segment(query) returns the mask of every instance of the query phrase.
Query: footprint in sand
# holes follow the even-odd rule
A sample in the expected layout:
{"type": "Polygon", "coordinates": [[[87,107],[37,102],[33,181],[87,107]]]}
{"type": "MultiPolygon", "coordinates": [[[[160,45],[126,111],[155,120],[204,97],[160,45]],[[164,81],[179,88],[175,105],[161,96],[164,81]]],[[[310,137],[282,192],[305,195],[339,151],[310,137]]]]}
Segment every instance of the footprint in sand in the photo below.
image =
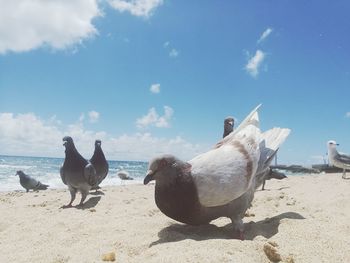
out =
{"type": "Polygon", "coordinates": [[[158,213],[159,213],[159,210],[155,209],[153,209],[149,211],[148,214],[149,217],[152,217],[158,213]]]}

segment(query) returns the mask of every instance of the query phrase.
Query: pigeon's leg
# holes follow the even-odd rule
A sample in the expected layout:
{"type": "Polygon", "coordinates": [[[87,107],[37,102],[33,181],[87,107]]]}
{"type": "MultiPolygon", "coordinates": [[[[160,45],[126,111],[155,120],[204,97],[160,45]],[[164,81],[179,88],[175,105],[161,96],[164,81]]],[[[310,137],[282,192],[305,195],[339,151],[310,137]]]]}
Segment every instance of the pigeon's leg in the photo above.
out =
{"type": "Polygon", "coordinates": [[[68,208],[72,207],[72,204],[76,197],[76,191],[78,191],[74,188],[70,186],[69,185],[69,189],[71,197],[70,203],[67,205],[62,206],[62,208],[68,208]]]}
{"type": "Polygon", "coordinates": [[[242,240],[244,240],[244,226],[242,218],[238,217],[235,217],[231,218],[231,219],[234,229],[234,238],[242,240]]]}
{"type": "Polygon", "coordinates": [[[266,180],[265,179],[263,180],[262,189],[260,190],[266,190],[264,188],[266,180]]]}
{"type": "Polygon", "coordinates": [[[29,189],[26,189],[26,192],[29,192],[29,189]]]}
{"type": "Polygon", "coordinates": [[[78,206],[81,207],[82,207],[85,200],[89,192],[89,191],[82,190],[81,192],[82,198],[81,196],[81,200],[78,206]]]}
{"type": "Polygon", "coordinates": [[[342,178],[345,179],[346,177],[346,169],[343,169],[343,173],[342,178]]]}

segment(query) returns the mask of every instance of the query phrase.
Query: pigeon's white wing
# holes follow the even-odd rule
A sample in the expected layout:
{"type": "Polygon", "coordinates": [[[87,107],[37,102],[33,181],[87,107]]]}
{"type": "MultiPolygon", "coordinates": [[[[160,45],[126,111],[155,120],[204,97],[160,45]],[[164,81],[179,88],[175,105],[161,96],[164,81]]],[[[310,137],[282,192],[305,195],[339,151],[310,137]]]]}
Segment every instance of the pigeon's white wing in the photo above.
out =
{"type": "Polygon", "coordinates": [[[268,167],[277,151],[282,144],[288,136],[290,132],[290,129],[282,128],[273,128],[261,134],[261,141],[259,146],[260,150],[260,157],[258,169],[257,173],[263,172],[268,167]]]}
{"type": "Polygon", "coordinates": [[[247,131],[245,131],[248,126],[254,126],[257,128],[259,128],[259,121],[258,112],[257,112],[261,105],[260,103],[256,108],[252,110],[252,111],[241,123],[236,129],[219,142],[217,143],[216,147],[219,147],[224,144],[229,143],[238,136],[239,138],[238,134],[244,133],[247,131]]]}
{"type": "Polygon", "coordinates": [[[249,125],[241,133],[237,134],[237,138],[226,144],[200,155],[189,161],[192,166],[192,175],[198,191],[199,200],[202,205],[208,207],[224,205],[245,193],[249,187],[256,172],[260,155],[259,147],[260,137],[260,130],[253,125],[249,125]]]}
{"type": "Polygon", "coordinates": [[[257,127],[259,127],[259,120],[257,114],[258,109],[260,108],[262,104],[260,104],[254,108],[240,124],[235,130],[234,133],[236,133],[240,131],[249,125],[253,125],[257,127]]]}

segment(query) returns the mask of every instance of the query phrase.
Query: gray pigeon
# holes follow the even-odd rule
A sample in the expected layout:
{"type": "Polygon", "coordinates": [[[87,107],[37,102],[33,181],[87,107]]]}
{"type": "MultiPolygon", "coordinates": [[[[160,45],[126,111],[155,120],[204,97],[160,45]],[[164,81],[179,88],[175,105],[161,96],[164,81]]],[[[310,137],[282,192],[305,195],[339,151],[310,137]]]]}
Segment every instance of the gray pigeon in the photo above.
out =
{"type": "Polygon", "coordinates": [[[43,184],[39,181],[38,181],[35,179],[26,174],[22,171],[20,171],[20,170],[16,172],[16,175],[18,175],[20,179],[20,183],[22,187],[26,189],[26,193],[27,192],[31,189],[35,191],[38,190],[45,190],[50,186],[48,185],[43,184]]]}
{"type": "Polygon", "coordinates": [[[82,197],[79,206],[82,206],[84,201],[88,195],[89,191],[93,186],[97,185],[98,180],[98,176],[96,175],[96,171],[92,164],[82,157],[76,149],[72,138],[66,135],[63,139],[65,148],[65,159],[63,165],[60,170],[61,180],[62,178],[63,183],[67,185],[69,189],[71,195],[71,199],[69,204],[62,207],[65,208],[72,207],[72,204],[75,199],[77,191],[81,192],[82,197]]]}
{"type": "Polygon", "coordinates": [[[224,129],[223,138],[224,138],[228,135],[233,131],[234,123],[234,118],[232,117],[227,117],[226,119],[225,117],[224,124],[224,129]]]}
{"type": "Polygon", "coordinates": [[[96,171],[96,174],[98,178],[97,185],[93,186],[91,190],[96,190],[100,188],[99,185],[106,177],[108,173],[109,169],[109,165],[102,150],[101,145],[101,140],[96,140],[95,143],[95,148],[94,153],[91,159],[90,158],[90,162],[94,167],[96,171]]]}
{"type": "Polygon", "coordinates": [[[269,165],[278,149],[289,134],[289,129],[274,128],[263,133],[259,131],[257,110],[260,104],[242,123],[235,131],[231,133],[218,143],[215,148],[194,158],[188,162],[184,162],[171,155],[164,155],[154,159],[150,162],[148,171],[144,180],[144,184],[148,184],[151,180],[156,180],[155,191],[155,202],[159,209],[166,215],[180,222],[192,225],[206,224],[215,219],[222,217],[229,217],[233,224],[236,237],[242,239],[244,227],[242,219],[246,210],[250,207],[256,188],[262,183],[263,179],[270,170],[269,165]]]}

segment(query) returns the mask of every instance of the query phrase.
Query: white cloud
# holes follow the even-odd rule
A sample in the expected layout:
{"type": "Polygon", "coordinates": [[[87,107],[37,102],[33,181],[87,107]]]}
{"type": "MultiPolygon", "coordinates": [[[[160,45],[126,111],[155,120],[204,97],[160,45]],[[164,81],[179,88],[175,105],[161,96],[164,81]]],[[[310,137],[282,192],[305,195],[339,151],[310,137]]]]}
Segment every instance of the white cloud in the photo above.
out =
{"type": "Polygon", "coordinates": [[[149,126],[154,126],[160,128],[166,128],[170,126],[170,121],[174,111],[171,107],[167,106],[164,106],[164,115],[160,116],[157,112],[154,107],[151,108],[146,115],[136,120],[136,124],[138,128],[145,128],[149,126]]]}
{"type": "Polygon", "coordinates": [[[347,112],[345,116],[348,118],[350,118],[350,112],[347,112]]]}
{"type": "Polygon", "coordinates": [[[164,48],[167,48],[170,44],[169,40],[168,42],[167,40],[163,45],[164,48]]]}
{"type": "Polygon", "coordinates": [[[125,11],[129,12],[133,15],[147,18],[151,16],[156,8],[161,5],[163,4],[163,0],[108,0],[109,4],[115,9],[121,12],[125,12],[125,11]]]}
{"type": "Polygon", "coordinates": [[[76,146],[80,153],[87,159],[91,158],[93,152],[95,139],[102,139],[102,146],[107,158],[111,160],[141,160],[148,161],[156,155],[171,153],[185,160],[189,159],[209,148],[209,146],[202,146],[193,144],[178,136],[174,138],[161,138],[152,136],[150,133],[137,133],[129,135],[125,134],[117,136],[113,136],[103,131],[95,132],[97,131],[86,130],[81,122],[75,123],[68,125],[60,125],[52,123],[52,119],[57,119],[53,116],[47,121],[44,120],[32,113],[21,114],[5,113],[0,113],[0,154],[33,156],[64,157],[64,148],[62,145],[62,138],[67,135],[72,136],[76,146]]]}
{"type": "Polygon", "coordinates": [[[8,52],[23,52],[35,49],[44,46],[48,46],[55,49],[64,49],[79,44],[84,40],[94,36],[98,33],[96,28],[92,23],[93,19],[102,15],[98,5],[99,0],[71,0],[67,1],[61,0],[50,1],[42,0],[13,0],[9,1],[0,1],[0,54],[4,54],[8,52]]]}
{"type": "Polygon", "coordinates": [[[173,48],[169,53],[169,56],[173,58],[178,57],[179,53],[179,51],[173,48]]]}
{"type": "Polygon", "coordinates": [[[267,28],[262,34],[257,42],[260,43],[263,41],[272,33],[273,29],[271,28],[267,28]]]}
{"type": "Polygon", "coordinates": [[[265,55],[263,51],[259,50],[257,50],[255,55],[249,59],[248,63],[247,64],[245,67],[246,71],[252,76],[256,78],[259,73],[259,69],[263,62],[265,58],[265,55]]]}
{"type": "Polygon", "coordinates": [[[152,84],[150,88],[150,90],[151,92],[156,94],[159,93],[160,93],[160,84],[158,83],[156,84],[152,84]]]}
{"type": "Polygon", "coordinates": [[[94,111],[90,111],[88,114],[89,118],[89,121],[92,123],[96,123],[98,121],[100,114],[98,112],[94,111]]]}

